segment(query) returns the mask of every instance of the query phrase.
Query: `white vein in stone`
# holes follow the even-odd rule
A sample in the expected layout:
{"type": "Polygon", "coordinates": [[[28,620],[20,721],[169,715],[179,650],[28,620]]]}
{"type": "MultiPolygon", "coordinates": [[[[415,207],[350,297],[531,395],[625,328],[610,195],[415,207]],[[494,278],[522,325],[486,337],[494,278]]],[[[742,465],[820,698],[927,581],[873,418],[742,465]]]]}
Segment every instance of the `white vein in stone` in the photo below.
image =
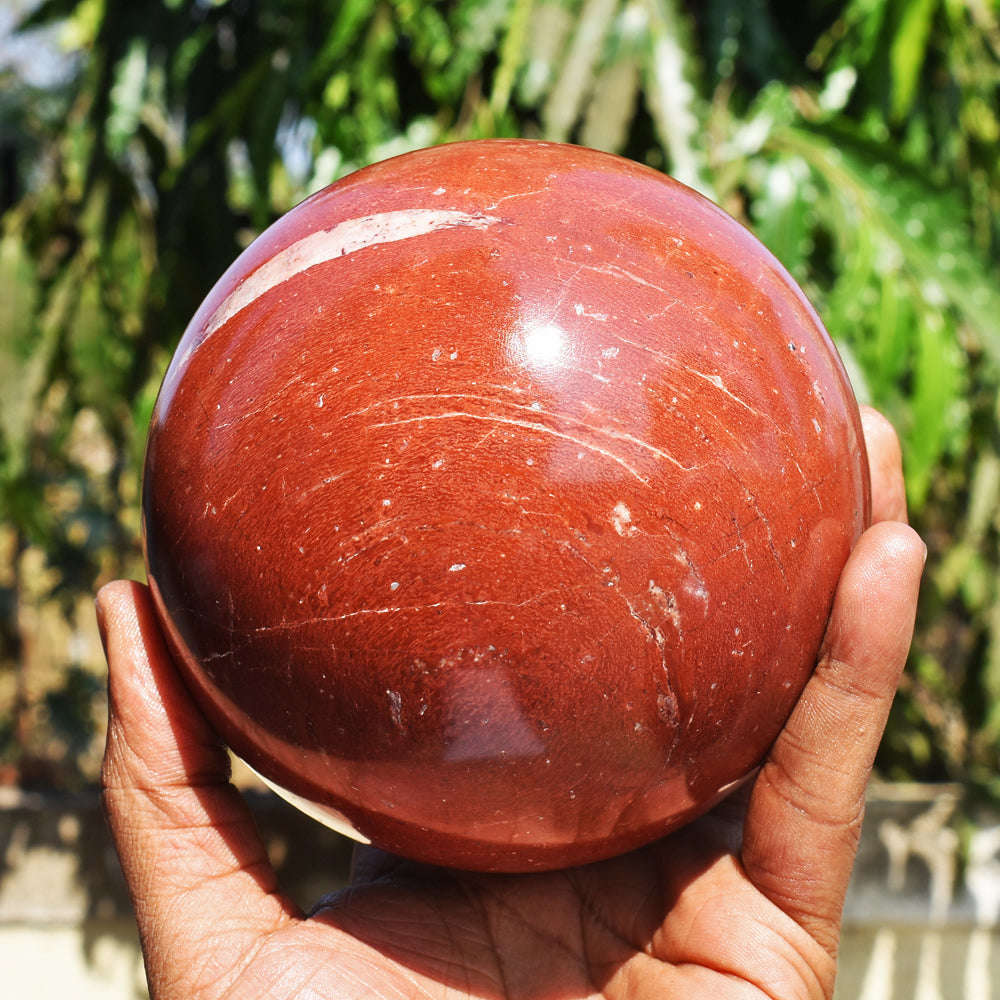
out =
{"type": "Polygon", "coordinates": [[[331,228],[314,232],[282,250],[243,280],[217,308],[206,325],[202,343],[232,318],[267,292],[314,266],[369,248],[426,235],[442,230],[457,227],[483,230],[500,221],[498,217],[452,210],[414,208],[380,213],[347,220],[331,228]]]}

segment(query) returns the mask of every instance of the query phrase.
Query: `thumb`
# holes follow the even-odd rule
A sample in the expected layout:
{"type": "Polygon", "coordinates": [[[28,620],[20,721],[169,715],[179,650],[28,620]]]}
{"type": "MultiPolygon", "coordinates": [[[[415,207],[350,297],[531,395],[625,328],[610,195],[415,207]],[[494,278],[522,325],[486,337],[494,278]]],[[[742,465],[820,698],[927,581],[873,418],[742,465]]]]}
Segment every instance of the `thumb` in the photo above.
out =
{"type": "Polygon", "coordinates": [[[798,703],[760,771],[751,794],[744,831],[742,859],[748,875],[761,891],[808,930],[832,955],[836,953],[841,909],[855,856],[864,808],[865,789],[910,644],[925,547],[915,533],[903,524],[889,521],[872,526],[860,539],[845,568],[834,603],[822,656],[798,703]]]}
{"type": "Polygon", "coordinates": [[[157,626],[148,591],[139,584],[121,581],[104,586],[97,598],[97,614],[109,666],[109,726],[102,778],[105,807],[136,911],[150,983],[176,978],[179,967],[200,981],[220,985],[236,973],[264,936],[296,918],[293,906],[277,896],[275,875],[246,803],[229,781],[229,763],[226,751],[188,695],[170,659],[157,626]]]}

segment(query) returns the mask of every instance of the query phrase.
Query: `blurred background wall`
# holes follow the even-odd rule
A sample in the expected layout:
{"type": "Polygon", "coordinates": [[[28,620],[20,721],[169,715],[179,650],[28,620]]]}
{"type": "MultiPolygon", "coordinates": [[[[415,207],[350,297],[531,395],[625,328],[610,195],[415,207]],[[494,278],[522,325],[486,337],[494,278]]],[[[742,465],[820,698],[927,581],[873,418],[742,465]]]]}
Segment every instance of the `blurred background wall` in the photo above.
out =
{"type": "Polygon", "coordinates": [[[1000,8],[999,0],[44,0],[0,0],[0,789],[9,793],[4,845],[12,843],[13,815],[27,803],[92,802],[103,742],[105,669],[91,609],[94,588],[119,575],[143,577],[136,502],[146,427],[161,376],[188,319],[226,265],[271,221],[309,193],[366,163],[431,143],[485,136],[523,136],[572,141],[618,152],[668,172],[702,191],[755,231],[802,283],[843,353],[859,396],[887,412],[903,437],[911,518],[931,549],[916,642],[877,765],[885,788],[937,788],[902,825],[930,811],[922,844],[947,840],[953,880],[994,858],[979,835],[1000,807],[1000,8]]]}

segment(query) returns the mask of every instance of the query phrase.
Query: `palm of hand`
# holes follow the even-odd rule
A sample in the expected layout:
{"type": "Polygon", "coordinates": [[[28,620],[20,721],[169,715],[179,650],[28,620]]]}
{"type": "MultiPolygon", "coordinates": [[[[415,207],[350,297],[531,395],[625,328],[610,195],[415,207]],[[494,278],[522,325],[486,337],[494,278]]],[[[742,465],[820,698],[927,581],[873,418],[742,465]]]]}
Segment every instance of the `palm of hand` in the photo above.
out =
{"type": "Polygon", "coordinates": [[[539,876],[481,876],[413,866],[372,852],[361,884],[334,898],[307,920],[295,915],[274,896],[275,929],[245,928],[259,942],[251,955],[228,955],[226,948],[214,951],[211,966],[187,965],[197,975],[178,989],[177,996],[261,998],[274,996],[337,997],[358,996],[360,983],[374,996],[520,998],[580,998],[711,997],[720,1000],[756,997],[808,998],[829,996],[835,967],[833,954],[752,885],[737,856],[742,802],[737,801],[651,847],[608,862],[539,876]]]}

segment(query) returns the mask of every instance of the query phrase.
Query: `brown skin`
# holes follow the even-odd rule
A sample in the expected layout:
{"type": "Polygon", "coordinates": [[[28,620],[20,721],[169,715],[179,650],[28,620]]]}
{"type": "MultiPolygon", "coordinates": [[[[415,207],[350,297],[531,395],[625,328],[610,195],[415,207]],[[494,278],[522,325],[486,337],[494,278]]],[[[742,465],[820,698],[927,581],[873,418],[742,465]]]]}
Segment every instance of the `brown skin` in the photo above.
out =
{"type": "Polygon", "coordinates": [[[121,580],[102,589],[97,608],[110,666],[110,723],[103,779],[106,806],[136,910],[154,1000],[405,998],[685,998],[801,1000],[832,997],[842,904],[858,844],[867,780],[911,639],[919,581],[926,549],[906,522],[899,444],[885,419],[868,410],[863,417],[873,476],[873,526],[863,535],[844,570],[817,669],[753,784],[692,825],[640,851],[583,868],[531,876],[474,875],[418,866],[367,849],[357,854],[353,887],[307,916],[282,896],[247,807],[231,783],[226,752],[187,694],[165,651],[145,588],[121,580]]]}

